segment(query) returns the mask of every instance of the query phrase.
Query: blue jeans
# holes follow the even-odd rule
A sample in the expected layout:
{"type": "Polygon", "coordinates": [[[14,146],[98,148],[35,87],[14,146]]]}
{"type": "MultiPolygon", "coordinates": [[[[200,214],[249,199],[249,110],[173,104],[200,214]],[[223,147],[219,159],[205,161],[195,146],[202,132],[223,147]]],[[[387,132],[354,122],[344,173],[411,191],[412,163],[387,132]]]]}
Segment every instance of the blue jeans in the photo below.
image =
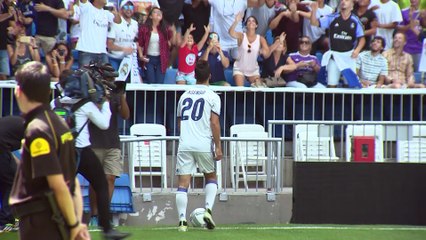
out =
{"type": "Polygon", "coordinates": [[[9,57],[7,51],[8,50],[0,50],[0,75],[10,76],[11,75],[10,72],[9,61],[9,57]]]}
{"type": "Polygon", "coordinates": [[[152,56],[148,55],[149,61],[146,65],[146,74],[144,81],[145,83],[154,84],[163,84],[164,82],[165,74],[161,72],[161,63],[160,56],[152,56]]]}
{"type": "Polygon", "coordinates": [[[109,62],[107,55],[105,53],[101,53],[95,54],[97,53],[91,53],[79,51],[78,55],[79,57],[78,61],[80,69],[82,66],[89,65],[92,61],[96,62],[107,63],[109,62]]]}
{"type": "Polygon", "coordinates": [[[122,60],[124,59],[120,59],[109,57],[109,61],[112,66],[115,70],[116,71],[118,71],[120,65],[122,60]]]}

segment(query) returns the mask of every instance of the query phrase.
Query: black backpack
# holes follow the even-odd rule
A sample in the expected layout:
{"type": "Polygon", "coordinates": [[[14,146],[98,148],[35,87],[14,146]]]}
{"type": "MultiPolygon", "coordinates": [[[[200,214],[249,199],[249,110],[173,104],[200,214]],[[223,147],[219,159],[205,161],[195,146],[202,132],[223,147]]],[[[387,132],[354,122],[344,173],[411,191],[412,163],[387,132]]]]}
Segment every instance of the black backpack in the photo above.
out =
{"type": "Polygon", "coordinates": [[[77,138],[80,133],[83,129],[89,122],[89,118],[83,125],[80,129],[76,129],[75,113],[79,108],[91,100],[89,99],[82,99],[75,103],[62,103],[61,101],[61,97],[57,97],[54,101],[54,107],[52,110],[59,116],[64,119],[71,131],[74,137],[74,139],[77,138]]]}

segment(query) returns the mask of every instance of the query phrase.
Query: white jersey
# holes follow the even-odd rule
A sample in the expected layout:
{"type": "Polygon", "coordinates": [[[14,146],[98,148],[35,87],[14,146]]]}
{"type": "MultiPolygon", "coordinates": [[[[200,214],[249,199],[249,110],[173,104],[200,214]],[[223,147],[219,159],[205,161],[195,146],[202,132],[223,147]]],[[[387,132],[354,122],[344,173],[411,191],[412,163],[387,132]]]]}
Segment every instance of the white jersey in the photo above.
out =
{"type": "MultiPolygon", "coordinates": [[[[121,47],[132,47],[132,43],[133,44],[138,33],[138,24],[135,20],[131,19],[129,24],[122,16],[120,24],[113,23],[108,33],[108,38],[113,39],[114,39],[114,44],[121,47]]],[[[108,55],[111,57],[118,59],[122,59],[126,56],[125,55],[122,51],[112,51],[108,55]]]]}
{"type": "Polygon", "coordinates": [[[81,35],[77,43],[76,49],[79,51],[98,54],[101,53],[107,53],[106,48],[107,35],[108,31],[109,24],[113,24],[114,15],[109,11],[102,9],[95,8],[89,1],[85,3],[80,3],[80,17],[81,35]]]}
{"type": "Polygon", "coordinates": [[[221,101],[218,95],[206,86],[204,85],[197,85],[191,89],[186,91],[180,98],[177,109],[177,117],[180,118],[180,132],[179,147],[178,151],[212,152],[212,145],[213,143],[211,125],[211,114],[215,114],[220,115],[221,105],[221,101]]]}

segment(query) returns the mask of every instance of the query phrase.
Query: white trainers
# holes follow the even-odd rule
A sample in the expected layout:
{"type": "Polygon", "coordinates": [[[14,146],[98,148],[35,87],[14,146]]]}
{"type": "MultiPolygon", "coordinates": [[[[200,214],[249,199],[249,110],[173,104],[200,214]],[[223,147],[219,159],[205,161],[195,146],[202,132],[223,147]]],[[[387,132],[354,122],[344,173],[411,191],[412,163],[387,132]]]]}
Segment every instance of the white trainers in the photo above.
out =
{"type": "Polygon", "coordinates": [[[213,220],[211,210],[207,208],[204,214],[204,217],[203,218],[205,222],[206,226],[206,228],[211,230],[215,228],[215,226],[216,226],[214,221],[213,220]]]}
{"type": "Polygon", "coordinates": [[[181,232],[187,232],[188,230],[188,226],[187,221],[180,221],[178,227],[178,231],[181,232]]]}

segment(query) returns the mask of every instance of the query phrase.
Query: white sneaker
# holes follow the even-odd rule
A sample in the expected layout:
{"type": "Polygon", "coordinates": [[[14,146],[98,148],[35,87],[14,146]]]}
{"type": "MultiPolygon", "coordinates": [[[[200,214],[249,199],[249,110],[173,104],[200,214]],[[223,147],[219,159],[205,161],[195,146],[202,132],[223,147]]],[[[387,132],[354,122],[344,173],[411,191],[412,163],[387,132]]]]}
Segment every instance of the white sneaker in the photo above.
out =
{"type": "Polygon", "coordinates": [[[181,232],[187,232],[188,230],[188,226],[187,221],[180,221],[178,227],[178,231],[181,232]]]}
{"type": "Polygon", "coordinates": [[[216,226],[214,221],[213,220],[212,216],[211,211],[210,209],[206,209],[205,214],[204,212],[204,216],[203,218],[206,224],[206,228],[210,229],[211,230],[215,228],[215,226],[216,226]]]}

